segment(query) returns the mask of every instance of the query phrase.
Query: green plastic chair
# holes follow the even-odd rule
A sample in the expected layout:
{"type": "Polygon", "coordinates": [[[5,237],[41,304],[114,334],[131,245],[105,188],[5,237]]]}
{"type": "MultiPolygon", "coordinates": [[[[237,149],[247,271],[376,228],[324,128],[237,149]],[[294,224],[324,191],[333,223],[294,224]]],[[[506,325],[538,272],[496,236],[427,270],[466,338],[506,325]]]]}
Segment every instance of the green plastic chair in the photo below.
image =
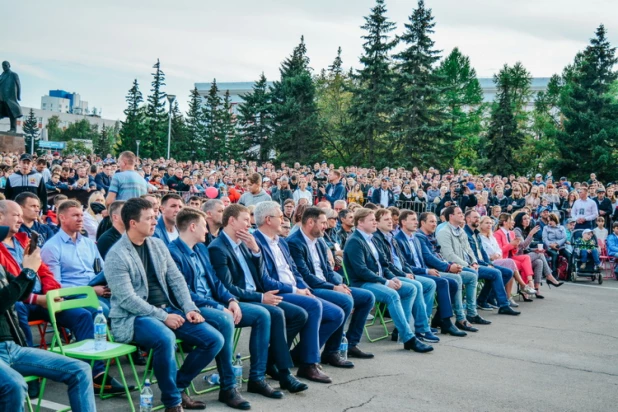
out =
{"type": "MultiPolygon", "coordinates": [[[[114,343],[114,348],[94,353],[90,352],[80,352],[81,347],[94,341],[93,338],[70,344],[62,344],[55,314],[60,311],[79,308],[98,308],[100,304],[93,288],[88,286],[83,287],[63,288],[49,291],[46,295],[50,318],[53,328],[53,339],[49,350],[72,358],[91,361],[91,368],[95,361],[106,361],[103,383],[99,395],[101,399],[106,399],[117,395],[107,395],[103,393],[112,360],[115,360],[131,411],[136,412],[132,401],[130,391],[119,359],[124,356],[128,357],[139,391],[141,391],[141,387],[131,354],[136,351],[136,347],[132,345],[114,343]],[[66,298],[57,302],[57,298],[66,298]]],[[[108,329],[108,340],[113,343],[113,339],[108,329]]]]}
{"type": "MultiPolygon", "coordinates": [[[[41,382],[36,409],[37,412],[40,412],[41,402],[44,394],[46,382],[46,380],[44,377],[41,382]]],[[[25,376],[24,379],[26,383],[37,381],[40,378],[37,376],[25,376]]],[[[31,400],[28,393],[26,398],[27,406],[29,412],[34,412],[31,400]]],[[[70,411],[70,408],[64,409],[58,412],[66,412],[70,411]]]]}

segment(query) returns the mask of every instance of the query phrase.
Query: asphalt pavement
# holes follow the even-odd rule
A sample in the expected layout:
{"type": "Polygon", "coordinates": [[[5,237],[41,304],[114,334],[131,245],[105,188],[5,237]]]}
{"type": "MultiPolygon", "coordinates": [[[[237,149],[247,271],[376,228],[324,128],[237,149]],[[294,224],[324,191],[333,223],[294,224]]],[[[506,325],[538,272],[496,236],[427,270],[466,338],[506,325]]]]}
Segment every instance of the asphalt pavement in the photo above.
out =
{"type": "MultiPolygon", "coordinates": [[[[361,349],[375,353],[373,360],[355,360],[355,367],[348,371],[327,366],[323,369],[333,380],[332,384],[309,383],[309,390],[300,394],[286,394],[283,400],[270,400],[254,394],[245,394],[255,411],[465,411],[578,411],[618,411],[618,281],[606,280],[603,285],[582,280],[574,284],[568,283],[557,289],[543,286],[542,291],[546,298],[529,303],[519,302],[522,314],[517,317],[503,316],[493,312],[479,312],[493,324],[480,327],[480,331],[461,338],[440,335],[441,341],[432,353],[422,354],[403,351],[402,346],[388,340],[370,343],[363,338],[361,349]]],[[[46,411],[58,411],[68,404],[65,386],[49,382],[44,396],[46,411]]],[[[125,396],[97,401],[98,411],[130,411],[125,396]]],[[[206,402],[208,411],[232,411],[229,407],[217,402],[217,391],[195,397],[206,402]]],[[[239,350],[247,355],[249,333],[242,333],[239,350]]],[[[197,388],[202,390],[207,385],[200,375],[195,381],[197,388]]],[[[158,388],[154,385],[156,405],[160,404],[158,388]]],[[[380,333],[377,325],[369,330],[375,334],[380,333]]],[[[133,399],[138,406],[139,394],[135,391],[133,399]]],[[[245,377],[248,373],[248,361],[245,361],[245,377]]],[[[130,371],[126,364],[125,373],[130,371]]],[[[277,382],[269,381],[275,387],[277,382]]]]}

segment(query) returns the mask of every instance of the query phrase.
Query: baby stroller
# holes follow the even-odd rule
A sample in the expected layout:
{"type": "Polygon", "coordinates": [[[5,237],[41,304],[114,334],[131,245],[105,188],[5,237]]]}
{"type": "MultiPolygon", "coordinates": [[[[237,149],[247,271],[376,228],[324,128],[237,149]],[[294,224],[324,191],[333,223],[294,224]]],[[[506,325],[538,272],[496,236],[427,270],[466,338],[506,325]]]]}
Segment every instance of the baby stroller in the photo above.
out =
{"type": "MultiPolygon", "coordinates": [[[[593,283],[596,279],[599,285],[603,283],[603,276],[600,269],[596,267],[594,260],[592,256],[588,256],[586,264],[584,268],[582,268],[581,252],[580,248],[575,245],[578,240],[582,238],[584,230],[580,229],[572,231],[571,243],[574,245],[573,253],[571,255],[570,269],[571,267],[570,280],[574,282],[580,277],[590,278],[593,283]]],[[[601,254],[596,237],[593,233],[592,238],[597,245],[596,249],[600,257],[601,254]]]]}

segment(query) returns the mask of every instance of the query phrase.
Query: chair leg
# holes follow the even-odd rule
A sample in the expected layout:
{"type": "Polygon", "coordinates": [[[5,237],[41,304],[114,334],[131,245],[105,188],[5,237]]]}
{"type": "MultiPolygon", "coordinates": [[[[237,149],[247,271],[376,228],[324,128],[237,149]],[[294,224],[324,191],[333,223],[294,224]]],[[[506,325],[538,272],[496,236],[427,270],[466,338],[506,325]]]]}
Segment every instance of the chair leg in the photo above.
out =
{"type": "MultiPolygon", "coordinates": [[[[135,412],[135,408],[133,403],[128,385],[123,371],[120,362],[120,358],[115,358],[121,380],[122,383],[125,389],[125,392],[132,412],[135,412]]],[[[131,363],[133,367],[133,371],[136,372],[131,359],[131,363]]],[[[139,380],[138,382],[138,387],[139,385],[139,380]]]]}
{"type": "Polygon", "coordinates": [[[376,307],[374,318],[371,322],[365,325],[364,330],[368,341],[372,343],[378,341],[388,338],[389,334],[390,334],[387,327],[386,323],[392,322],[392,320],[388,321],[385,321],[383,315],[383,307],[381,303],[377,303],[375,307],[376,307]],[[376,319],[379,319],[380,324],[385,333],[375,338],[372,338],[369,333],[368,326],[372,326],[376,323],[376,319]]]}

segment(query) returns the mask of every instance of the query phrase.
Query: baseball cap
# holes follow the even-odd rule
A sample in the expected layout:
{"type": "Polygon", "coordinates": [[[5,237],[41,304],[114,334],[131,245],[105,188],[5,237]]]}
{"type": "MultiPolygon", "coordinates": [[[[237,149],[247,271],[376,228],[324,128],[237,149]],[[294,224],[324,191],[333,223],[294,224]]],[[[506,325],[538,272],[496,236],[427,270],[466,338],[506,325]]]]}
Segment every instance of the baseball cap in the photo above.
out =
{"type": "Polygon", "coordinates": [[[59,152],[53,152],[53,156],[59,156],[59,152]]]}
{"type": "Polygon", "coordinates": [[[583,234],[591,233],[594,232],[590,229],[585,229],[583,232],[583,234]]]}
{"type": "Polygon", "coordinates": [[[540,174],[536,174],[535,178],[536,177],[542,177],[542,175],[540,174]]]}
{"type": "Polygon", "coordinates": [[[596,191],[596,193],[600,193],[605,192],[605,189],[603,188],[598,188],[596,191]]]}
{"type": "Polygon", "coordinates": [[[567,218],[567,223],[575,223],[576,221],[577,220],[573,218],[569,218],[568,220],[567,218]]]}
{"type": "Polygon", "coordinates": [[[29,160],[27,161],[32,161],[32,156],[29,154],[25,153],[21,155],[19,159],[20,161],[29,160]]]}

